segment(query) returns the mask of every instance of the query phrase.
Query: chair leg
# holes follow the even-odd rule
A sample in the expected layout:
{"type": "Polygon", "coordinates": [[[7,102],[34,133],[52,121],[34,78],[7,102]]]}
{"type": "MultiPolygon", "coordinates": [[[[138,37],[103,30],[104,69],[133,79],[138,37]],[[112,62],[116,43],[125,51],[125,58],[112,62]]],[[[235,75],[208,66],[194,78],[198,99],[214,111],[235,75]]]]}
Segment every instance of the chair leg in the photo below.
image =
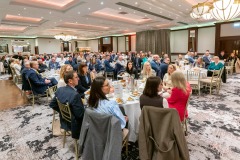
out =
{"type": "Polygon", "coordinates": [[[33,94],[32,101],[32,105],[34,108],[35,100],[35,96],[33,94]]]}
{"type": "Polygon", "coordinates": [[[187,122],[187,118],[185,121],[185,136],[189,135],[188,134],[187,122]]]}
{"type": "Polygon", "coordinates": [[[75,139],[75,154],[76,158],[74,159],[78,160],[78,155],[79,157],[78,152],[78,148],[77,139],[75,139]]]}
{"type": "Polygon", "coordinates": [[[127,135],[126,146],[126,155],[128,158],[128,137],[127,135]]]}
{"type": "Polygon", "coordinates": [[[55,119],[55,110],[53,110],[53,115],[52,126],[52,130],[53,132],[53,127],[55,119]]]}
{"type": "Polygon", "coordinates": [[[66,131],[64,130],[63,145],[63,149],[65,147],[66,137],[66,131]]]}

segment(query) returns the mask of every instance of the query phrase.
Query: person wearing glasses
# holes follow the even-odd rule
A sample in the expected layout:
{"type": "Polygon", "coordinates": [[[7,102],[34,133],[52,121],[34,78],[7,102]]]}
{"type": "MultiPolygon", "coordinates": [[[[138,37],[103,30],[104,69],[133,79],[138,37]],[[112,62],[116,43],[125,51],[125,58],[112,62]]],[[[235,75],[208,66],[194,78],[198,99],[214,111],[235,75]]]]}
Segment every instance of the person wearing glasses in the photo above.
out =
{"type": "Polygon", "coordinates": [[[145,87],[143,93],[140,97],[140,106],[141,110],[144,106],[151,106],[163,108],[168,108],[168,104],[167,100],[159,95],[158,93],[162,91],[163,85],[161,80],[160,77],[156,76],[152,76],[147,79],[145,87]]]}
{"type": "Polygon", "coordinates": [[[125,128],[128,118],[122,114],[122,113],[117,102],[114,100],[110,100],[105,96],[110,93],[110,89],[111,89],[110,85],[108,81],[105,77],[101,76],[102,77],[96,77],[93,81],[91,87],[89,99],[88,98],[88,103],[89,107],[92,107],[96,112],[101,113],[110,114],[114,116],[120,120],[122,130],[124,128],[125,128]]]}

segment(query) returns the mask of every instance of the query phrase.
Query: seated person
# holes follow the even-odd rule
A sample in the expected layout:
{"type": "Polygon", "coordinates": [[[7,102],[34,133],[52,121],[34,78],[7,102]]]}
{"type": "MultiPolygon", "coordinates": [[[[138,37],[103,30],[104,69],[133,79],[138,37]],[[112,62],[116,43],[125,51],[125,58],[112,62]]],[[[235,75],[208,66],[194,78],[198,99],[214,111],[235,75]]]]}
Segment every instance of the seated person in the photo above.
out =
{"type": "Polygon", "coordinates": [[[186,105],[190,94],[192,90],[189,83],[186,80],[184,74],[180,71],[176,71],[171,75],[172,85],[173,87],[171,91],[169,91],[170,95],[169,99],[168,97],[167,99],[169,107],[170,108],[174,108],[178,111],[181,122],[182,121],[184,120],[184,114],[187,119],[188,115],[187,113],[185,114],[186,105]]]}
{"type": "Polygon", "coordinates": [[[170,64],[170,59],[169,58],[165,58],[163,62],[163,63],[160,64],[160,68],[161,72],[160,78],[163,79],[164,75],[166,74],[168,69],[168,65],[170,64]]]}
{"type": "Polygon", "coordinates": [[[32,61],[30,64],[31,69],[30,69],[28,73],[27,71],[26,78],[30,81],[34,94],[43,94],[48,88],[49,87],[53,87],[51,86],[57,85],[58,82],[57,82],[55,78],[48,79],[46,78],[42,78],[42,77],[38,72],[38,70],[37,72],[39,66],[37,61],[32,61]]]}
{"type": "Polygon", "coordinates": [[[211,77],[213,72],[211,71],[215,70],[219,70],[224,67],[224,64],[223,63],[218,60],[220,60],[218,56],[214,56],[213,58],[214,62],[211,62],[208,68],[208,71],[207,76],[210,77],[211,77]]]}
{"type": "Polygon", "coordinates": [[[55,57],[52,57],[51,61],[49,63],[49,70],[54,69],[55,70],[60,69],[60,66],[58,62],[57,63],[55,57]]]}
{"type": "Polygon", "coordinates": [[[21,74],[20,71],[21,73],[21,65],[19,59],[15,59],[14,62],[13,66],[12,64],[13,68],[18,76],[22,75],[21,74]]]}
{"type": "Polygon", "coordinates": [[[153,59],[150,63],[152,68],[156,73],[159,77],[160,75],[160,62],[158,62],[159,56],[158,55],[154,55],[153,58],[153,59]]]}
{"type": "Polygon", "coordinates": [[[211,61],[209,50],[206,50],[206,52],[204,56],[203,57],[203,61],[205,64],[205,69],[208,69],[209,65],[210,65],[211,61]]]}
{"type": "Polygon", "coordinates": [[[67,64],[66,64],[62,66],[60,70],[60,78],[58,82],[57,88],[63,87],[67,85],[66,84],[64,81],[64,74],[69,71],[73,70],[73,67],[71,65],[67,64]]]}
{"type": "Polygon", "coordinates": [[[77,92],[82,96],[80,97],[84,98],[84,92],[85,92],[90,88],[92,80],[91,79],[90,73],[88,71],[88,67],[86,63],[81,63],[79,66],[78,70],[78,74],[79,80],[77,87],[76,85],[77,92]]]}
{"type": "Polygon", "coordinates": [[[167,91],[168,89],[172,89],[172,85],[171,76],[174,71],[176,71],[176,66],[172,64],[168,65],[168,71],[167,72],[164,76],[163,81],[163,90],[167,91]]]}
{"type": "Polygon", "coordinates": [[[185,62],[181,54],[179,54],[178,57],[178,59],[176,59],[175,64],[180,67],[184,66],[184,62],[185,62]]]}
{"type": "Polygon", "coordinates": [[[72,66],[73,68],[76,64],[74,60],[73,60],[72,56],[69,56],[69,58],[66,62],[65,60],[65,64],[68,64],[72,66]]]}
{"type": "Polygon", "coordinates": [[[27,71],[28,73],[31,67],[30,66],[30,61],[25,60],[24,63],[24,67],[22,71],[21,70],[22,80],[22,90],[25,91],[31,91],[31,88],[26,78],[27,73],[28,75],[27,71]]]}
{"type": "Polygon", "coordinates": [[[205,62],[204,64],[203,59],[204,58],[200,57],[193,63],[193,67],[201,68],[205,68],[205,62]]]}
{"type": "Polygon", "coordinates": [[[96,77],[93,81],[91,86],[90,95],[88,101],[88,106],[94,108],[95,111],[99,113],[103,113],[112,115],[119,119],[119,120],[121,123],[121,127],[122,129],[125,128],[127,119],[127,117],[124,117],[119,107],[119,106],[115,100],[108,100],[106,96],[110,91],[110,86],[108,80],[104,77],[96,77]]]}
{"type": "Polygon", "coordinates": [[[48,67],[43,63],[42,59],[40,59],[38,60],[39,66],[38,72],[41,73],[45,72],[46,71],[48,67]]]}
{"type": "Polygon", "coordinates": [[[156,76],[156,72],[152,69],[150,63],[149,62],[145,62],[143,66],[143,69],[141,73],[141,77],[142,79],[146,79],[151,76],[156,76]]]}
{"type": "Polygon", "coordinates": [[[110,64],[110,60],[109,62],[110,58],[110,55],[106,55],[105,62],[104,60],[105,70],[107,72],[114,72],[115,70],[110,64]]]}
{"type": "Polygon", "coordinates": [[[132,61],[128,61],[127,64],[126,71],[131,77],[133,75],[135,79],[138,79],[138,74],[137,70],[133,67],[133,62],[132,61]]]}
{"type": "Polygon", "coordinates": [[[145,87],[143,93],[140,97],[140,106],[142,110],[143,106],[153,106],[163,108],[168,108],[168,104],[167,100],[159,95],[158,96],[158,92],[162,91],[162,83],[160,77],[154,76],[152,76],[147,79],[145,87]]]}
{"type": "Polygon", "coordinates": [[[70,108],[71,113],[72,115],[71,124],[68,122],[62,119],[62,118],[60,115],[60,118],[61,128],[67,131],[71,130],[72,134],[72,138],[79,139],[82,122],[84,114],[84,108],[80,95],[76,92],[75,87],[78,83],[78,76],[76,72],[72,70],[70,71],[65,73],[64,76],[64,80],[67,85],[63,87],[58,88],[53,99],[50,103],[50,108],[51,108],[57,111],[61,115],[61,114],[57,101],[57,99],[63,104],[64,104],[68,103],[70,108]]]}

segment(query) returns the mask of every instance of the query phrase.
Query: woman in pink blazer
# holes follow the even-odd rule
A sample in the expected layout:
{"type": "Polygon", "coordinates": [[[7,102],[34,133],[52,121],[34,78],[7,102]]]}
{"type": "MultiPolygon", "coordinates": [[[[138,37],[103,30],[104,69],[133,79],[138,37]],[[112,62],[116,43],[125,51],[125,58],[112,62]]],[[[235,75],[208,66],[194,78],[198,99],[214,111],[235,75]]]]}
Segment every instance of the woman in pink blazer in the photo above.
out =
{"type": "MultiPolygon", "coordinates": [[[[189,83],[187,82],[183,73],[179,71],[175,71],[171,76],[172,82],[173,87],[171,91],[169,91],[171,95],[167,100],[168,102],[169,108],[174,108],[178,111],[180,118],[181,121],[185,120],[184,119],[184,114],[186,106],[189,96],[192,91],[192,90],[189,83]]],[[[188,115],[186,112],[186,117],[187,119],[188,115]]]]}

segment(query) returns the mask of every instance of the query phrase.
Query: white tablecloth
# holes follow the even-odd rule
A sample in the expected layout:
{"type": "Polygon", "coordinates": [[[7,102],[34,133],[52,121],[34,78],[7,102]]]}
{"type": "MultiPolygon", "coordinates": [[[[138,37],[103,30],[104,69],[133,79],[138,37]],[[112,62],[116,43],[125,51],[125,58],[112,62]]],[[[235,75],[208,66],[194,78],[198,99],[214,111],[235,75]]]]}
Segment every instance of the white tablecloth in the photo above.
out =
{"type": "Polygon", "coordinates": [[[5,68],[4,67],[3,62],[0,62],[0,72],[5,72],[5,68]]]}
{"type": "MultiPolygon", "coordinates": [[[[204,79],[207,78],[207,70],[205,69],[201,69],[200,72],[200,79],[204,79]]],[[[181,70],[184,74],[187,79],[187,74],[188,70],[181,70]]],[[[193,71],[195,70],[190,70],[193,71]]],[[[198,72],[197,70],[196,72],[198,72]]]]}

